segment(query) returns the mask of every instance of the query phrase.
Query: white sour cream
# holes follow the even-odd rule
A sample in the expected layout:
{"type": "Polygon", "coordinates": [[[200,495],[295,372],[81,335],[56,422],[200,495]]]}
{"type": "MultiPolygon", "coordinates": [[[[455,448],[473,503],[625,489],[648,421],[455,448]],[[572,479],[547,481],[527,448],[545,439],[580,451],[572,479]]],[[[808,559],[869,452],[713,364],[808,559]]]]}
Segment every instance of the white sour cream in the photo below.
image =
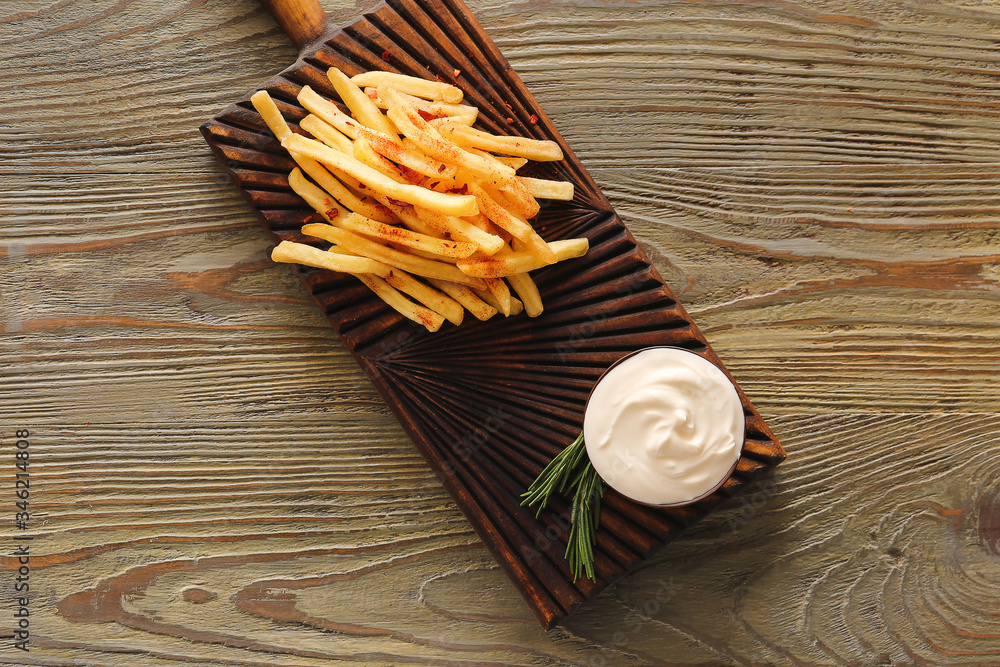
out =
{"type": "Polygon", "coordinates": [[[583,429],[587,451],[597,473],[614,489],[633,500],[652,505],[665,505],[691,502],[710,492],[729,475],[739,458],[744,439],[745,419],[739,397],[733,384],[719,368],[702,357],[681,348],[647,348],[621,361],[607,372],[593,389],[586,408],[583,429]]]}

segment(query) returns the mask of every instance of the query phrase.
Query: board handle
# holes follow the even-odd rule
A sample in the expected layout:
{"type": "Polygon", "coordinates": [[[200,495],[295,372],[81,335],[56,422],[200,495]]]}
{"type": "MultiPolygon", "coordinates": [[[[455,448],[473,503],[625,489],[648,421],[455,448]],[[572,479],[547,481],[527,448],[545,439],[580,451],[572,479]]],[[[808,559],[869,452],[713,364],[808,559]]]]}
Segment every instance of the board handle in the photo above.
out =
{"type": "Polygon", "coordinates": [[[317,0],[260,0],[261,3],[279,24],[288,36],[299,49],[318,40],[323,33],[328,17],[317,0]]]}

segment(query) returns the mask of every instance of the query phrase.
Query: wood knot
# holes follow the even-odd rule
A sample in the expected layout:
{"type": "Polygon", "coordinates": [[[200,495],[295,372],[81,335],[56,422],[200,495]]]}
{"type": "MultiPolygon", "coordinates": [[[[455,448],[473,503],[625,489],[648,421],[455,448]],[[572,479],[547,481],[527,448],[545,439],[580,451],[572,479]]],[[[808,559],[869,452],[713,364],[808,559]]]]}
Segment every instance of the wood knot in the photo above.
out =
{"type": "Polygon", "coordinates": [[[208,602],[217,598],[217,594],[213,592],[196,586],[192,586],[184,589],[182,592],[183,600],[196,604],[200,604],[208,602]]]}

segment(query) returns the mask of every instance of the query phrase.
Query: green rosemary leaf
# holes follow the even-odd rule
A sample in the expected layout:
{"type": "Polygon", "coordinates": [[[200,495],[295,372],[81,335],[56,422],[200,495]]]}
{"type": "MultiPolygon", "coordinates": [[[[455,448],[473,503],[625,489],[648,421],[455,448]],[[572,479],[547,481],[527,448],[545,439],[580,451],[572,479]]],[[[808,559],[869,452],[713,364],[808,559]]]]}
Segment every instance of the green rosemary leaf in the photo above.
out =
{"type": "Polygon", "coordinates": [[[543,470],[522,496],[523,500],[521,504],[531,506],[538,504],[536,519],[546,506],[550,495],[554,492],[562,493],[565,489],[568,481],[580,460],[586,453],[582,432],[575,441],[556,456],[543,470]]]}
{"type": "Polygon", "coordinates": [[[575,578],[579,579],[584,572],[592,580],[596,580],[593,563],[593,546],[596,541],[596,531],[599,520],[600,500],[603,495],[603,484],[589,460],[585,467],[576,477],[573,484],[574,492],[570,531],[565,555],[575,578]]]}
{"type": "Polygon", "coordinates": [[[522,505],[537,506],[536,518],[540,516],[552,493],[560,493],[572,498],[570,528],[565,555],[575,580],[584,575],[595,581],[593,546],[596,542],[596,531],[599,524],[600,505],[603,494],[603,482],[593,467],[586,452],[582,432],[574,442],[557,455],[543,470],[522,496],[522,505]]]}

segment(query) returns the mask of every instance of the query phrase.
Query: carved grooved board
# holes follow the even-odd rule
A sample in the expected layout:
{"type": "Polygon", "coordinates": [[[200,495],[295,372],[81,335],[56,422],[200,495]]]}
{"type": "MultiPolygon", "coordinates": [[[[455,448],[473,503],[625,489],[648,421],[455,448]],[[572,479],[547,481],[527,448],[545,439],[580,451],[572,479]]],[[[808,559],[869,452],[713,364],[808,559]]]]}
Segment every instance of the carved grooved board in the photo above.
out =
{"type": "MultiPolygon", "coordinates": [[[[520,506],[520,495],[549,460],[579,433],[587,394],[602,371],[629,352],[652,345],[675,345],[695,351],[721,367],[721,362],[636,243],[592,179],[461,0],[392,0],[333,33],[292,66],[264,84],[293,128],[308,113],[296,103],[297,92],[304,84],[335,100],[336,96],[324,72],[334,64],[349,75],[376,68],[430,78],[439,77],[464,89],[467,102],[481,108],[477,126],[492,132],[556,140],[566,156],[562,162],[530,164],[528,175],[572,181],[577,191],[572,202],[545,202],[534,225],[547,240],[586,235],[592,245],[589,255],[534,272],[546,308],[542,316],[472,320],[431,333],[392,311],[352,277],[310,268],[298,268],[301,280],[545,629],[551,626],[753,478],[784,459],[785,452],[741,389],[748,434],[735,475],[715,494],[700,504],[680,509],[660,510],[638,505],[607,489],[595,553],[597,581],[573,581],[564,558],[569,506],[559,498],[536,520],[534,511],[520,506]]],[[[285,176],[295,166],[249,103],[249,95],[202,126],[203,135],[275,241],[301,238],[298,231],[313,212],[291,189],[285,176]]]]}

